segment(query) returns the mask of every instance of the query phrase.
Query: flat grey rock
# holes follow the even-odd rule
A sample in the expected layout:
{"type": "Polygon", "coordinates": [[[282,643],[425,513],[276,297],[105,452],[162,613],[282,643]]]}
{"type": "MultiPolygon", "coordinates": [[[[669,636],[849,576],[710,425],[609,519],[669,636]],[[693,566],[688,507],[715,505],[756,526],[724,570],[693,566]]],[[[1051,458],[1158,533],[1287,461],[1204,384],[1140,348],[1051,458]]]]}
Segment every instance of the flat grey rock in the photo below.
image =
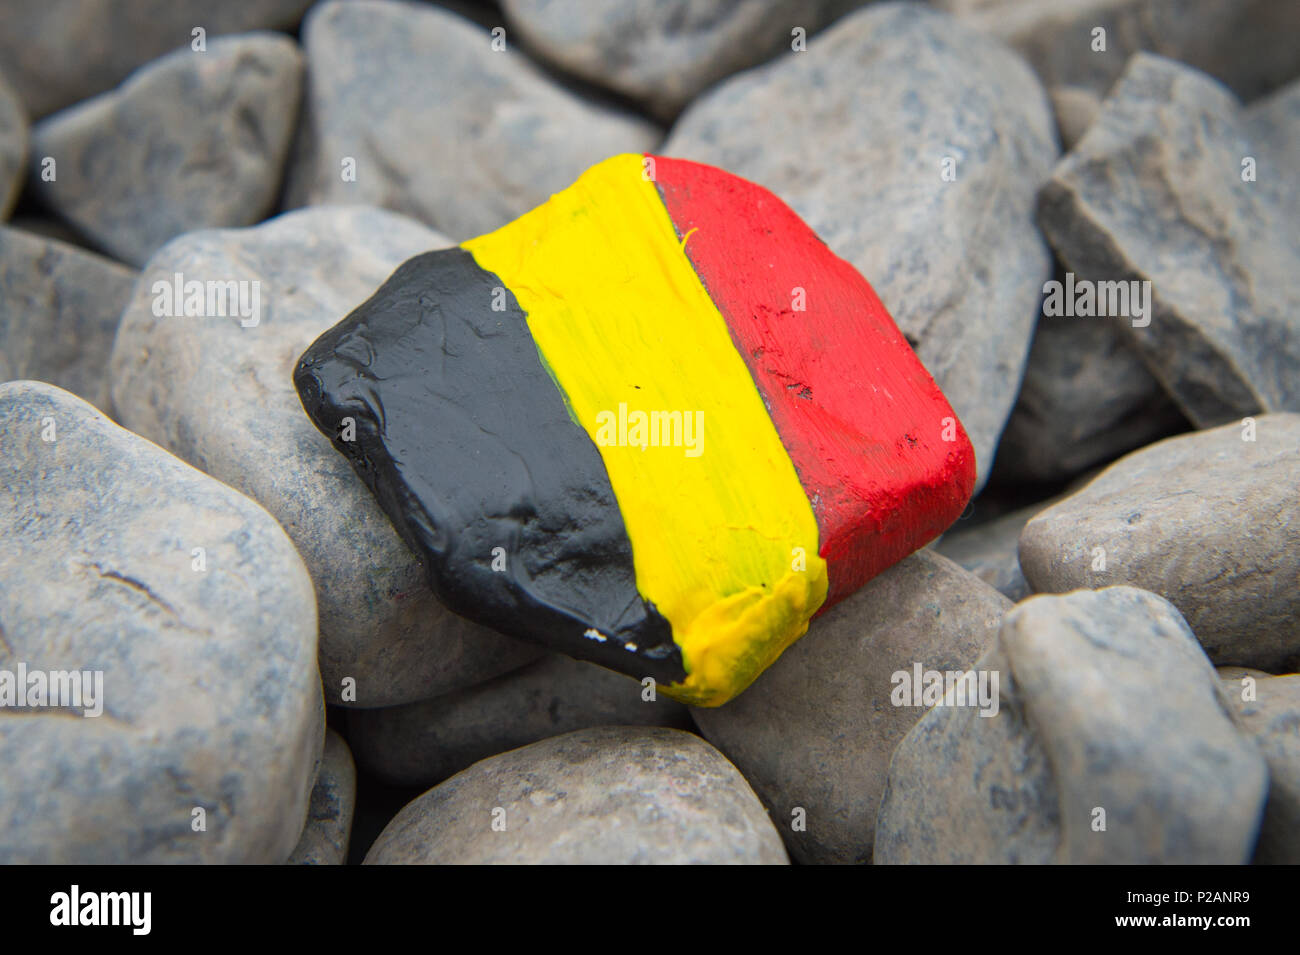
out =
{"type": "Polygon", "coordinates": [[[812,34],[837,16],[861,4],[865,0],[754,0],[740,5],[731,0],[636,0],[614,4],[595,4],[581,0],[504,0],[502,6],[511,30],[521,37],[530,50],[559,68],[636,100],[661,119],[670,120],[697,94],[727,76],[784,53],[795,53],[795,28],[802,28],[805,53],[810,47],[812,34]]]}
{"type": "Polygon", "coordinates": [[[294,41],[277,33],[257,33],[214,39],[203,53],[186,46],[142,68],[118,88],[42,120],[33,130],[31,189],[35,196],[116,258],[138,266],[170,238],[195,229],[251,225],[265,217],[274,205],[295,126],[301,88],[302,58],[294,41]],[[54,159],[52,181],[45,176],[45,160],[54,159]]]}
{"type": "Polygon", "coordinates": [[[725,81],[693,102],[676,124],[661,153],[716,165],[772,189],[870,282],[954,407],[975,447],[980,487],[989,473],[997,440],[1014,403],[1050,263],[1048,249],[1033,224],[1034,197],[1058,154],[1047,96],[1031,70],[1002,43],[918,4],[874,4],[843,19],[816,37],[815,52],[785,57],[725,81]],[[956,179],[944,180],[946,158],[956,179]]]}
{"type": "Polygon", "coordinates": [[[208,44],[218,35],[273,28],[292,29],[312,0],[224,0],[216,5],[209,0],[132,0],[127,16],[119,0],[40,0],[40,2],[0,4],[0,67],[14,85],[31,116],[38,118],[112,88],[139,66],[170,51],[194,43],[194,28],[203,27],[208,44]]]}
{"type": "Polygon", "coordinates": [[[0,220],[7,219],[21,190],[26,167],[29,138],[28,123],[21,104],[13,90],[0,74],[0,220]]]}
{"type": "Polygon", "coordinates": [[[7,706],[0,724],[0,864],[279,863],[290,854],[302,830],[322,741],[324,716],[317,668],[315,597],[308,572],[279,524],[257,504],[112,422],[76,396],[44,383],[0,383],[0,486],[0,537],[0,699],[7,706]],[[21,697],[5,698],[5,682],[15,693],[25,667],[29,693],[39,686],[32,672],[77,671],[88,690],[102,678],[102,691],[70,708],[30,707],[20,714],[21,697]]]}
{"type": "Polygon", "coordinates": [[[1300,864],[1300,674],[1273,677],[1263,673],[1241,669],[1220,668],[1219,673],[1225,692],[1240,722],[1255,741],[1267,762],[1269,771],[1269,791],[1268,802],[1253,860],[1257,864],[1300,864]]]}
{"type": "Polygon", "coordinates": [[[561,735],[478,762],[407,805],[385,828],[367,854],[365,864],[786,864],[786,850],[757,797],[734,766],[699,736],[668,728],[600,727],[561,735]]]}
{"type": "Polygon", "coordinates": [[[916,663],[925,671],[967,671],[990,645],[1010,601],[942,556],[924,549],[887,570],[813,622],[808,632],[736,699],[719,708],[692,710],[700,730],[738,767],[768,807],[793,859],[805,863],[865,863],[871,858],[876,815],[894,748],[925,711],[905,692],[900,706],[892,699],[902,683],[897,674],[912,678],[916,663]]]}
{"type": "Polygon", "coordinates": [[[1300,29],[1300,8],[1289,0],[1017,0],[932,0],[936,6],[952,11],[971,24],[1001,37],[1024,55],[1050,88],[1073,87],[1104,97],[1133,54],[1143,50],[1176,59],[1219,78],[1243,97],[1251,98],[1271,90],[1300,73],[1300,47],[1293,41],[1300,29]],[[1105,29],[1105,50],[1094,50],[1094,29],[1105,29]]]}
{"type": "Polygon", "coordinates": [[[570,731],[604,725],[655,725],[689,728],[692,724],[686,707],[657,693],[652,701],[645,699],[648,690],[638,681],[597,665],[550,653],[542,659],[494,679],[426,701],[376,709],[356,709],[349,712],[348,728],[358,762],[365,771],[392,785],[429,787],[489,756],[570,731]]]}
{"type": "Polygon", "coordinates": [[[286,863],[294,865],[342,865],[346,862],[356,801],[356,769],[348,745],[339,734],[327,729],[319,771],[311,795],[306,825],[297,844],[286,863]]]}
{"type": "Polygon", "coordinates": [[[1149,370],[1122,330],[1106,317],[1039,317],[1018,399],[999,442],[994,470],[999,479],[1015,482],[1049,482],[1072,478],[1090,468],[1190,426],[1149,370]]]}
{"type": "Polygon", "coordinates": [[[46,381],[77,395],[109,412],[109,359],[120,316],[131,295],[137,272],[113,261],[68,244],[14,228],[0,227],[0,381],[19,379],[46,381]]]}
{"type": "Polygon", "coordinates": [[[146,267],[118,331],[111,367],[114,406],[123,424],[262,503],[285,526],[311,572],[319,601],[321,666],[327,702],[368,707],[412,702],[485,680],[538,657],[542,653],[450,613],[433,597],[421,563],[403,542],[349,462],[332,447],[303,410],[291,378],[300,355],[321,334],[369,297],[400,263],[415,254],[448,245],[447,239],[395,213],[360,206],[306,209],[281,216],[252,229],[192,232],[166,245],[146,267]],[[243,283],[247,316],[177,317],[153,314],[178,275],[186,281],[243,283]],[[348,681],[354,681],[355,698],[345,696],[348,681]]]}
{"type": "Polygon", "coordinates": [[[659,141],[660,129],[641,118],[586,101],[559,86],[507,42],[505,50],[493,50],[491,32],[447,10],[424,4],[332,0],[315,6],[304,22],[303,39],[308,61],[308,81],[299,140],[289,178],[287,204],[358,203],[378,205],[412,215],[459,241],[493,230],[566,188],[588,167],[617,153],[647,151],[659,141]]]}
{"type": "Polygon", "coordinates": [[[996,646],[976,666],[1000,671],[1001,704],[996,717],[982,717],[976,708],[940,705],[929,711],[900,744],[894,756],[877,823],[877,863],[1242,864],[1250,860],[1268,791],[1268,770],[1257,748],[1232,720],[1215,671],[1177,610],[1162,598],[1134,588],[1114,587],[1025,600],[1005,617],[996,646]]]}
{"type": "Polygon", "coordinates": [[[1151,282],[1151,312],[1144,319],[1119,322],[1155,376],[1194,424],[1204,428],[1258,411],[1300,410],[1300,294],[1293,278],[1300,259],[1300,192],[1296,191],[1292,157],[1268,155],[1270,141],[1250,142],[1250,127],[1232,94],[1211,78],[1187,66],[1149,54],[1136,54],[1080,143],[1058,165],[1040,197],[1039,221],[1066,267],[1086,282],[1151,282]],[[1243,181],[1248,158],[1257,161],[1256,181],[1243,181]]]}
{"type": "Polygon", "coordinates": [[[1300,461],[1300,415],[1287,413],[1254,417],[1254,441],[1244,440],[1250,427],[1240,424],[1169,438],[1120,459],[1076,493],[1029,520],[1019,539],[1019,560],[1026,578],[1037,593],[1128,584],[1160,594],[1177,606],[1211,659],[1217,664],[1250,666],[1273,671],[1300,662],[1300,521],[1300,496],[1296,492],[1300,461]]]}

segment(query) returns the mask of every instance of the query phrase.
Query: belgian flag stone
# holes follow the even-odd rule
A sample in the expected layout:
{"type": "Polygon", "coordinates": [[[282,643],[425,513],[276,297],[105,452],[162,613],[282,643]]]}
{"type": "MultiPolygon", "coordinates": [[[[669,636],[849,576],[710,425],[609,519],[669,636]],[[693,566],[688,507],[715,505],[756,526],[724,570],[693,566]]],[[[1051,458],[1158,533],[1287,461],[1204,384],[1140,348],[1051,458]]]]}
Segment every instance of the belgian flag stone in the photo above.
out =
{"type": "Polygon", "coordinates": [[[941,533],[963,510],[976,480],[973,450],[955,415],[867,282],[768,190],[712,167],[663,157],[620,155],[599,164],[541,206],[493,233],[409,260],[369,299],[307,349],[294,376],[304,407],[317,425],[352,462],[407,542],[427,561],[431,586],[452,610],[496,629],[660,684],[666,694],[696,705],[720,705],[737,694],[807,630],[810,618],[941,533]]]}

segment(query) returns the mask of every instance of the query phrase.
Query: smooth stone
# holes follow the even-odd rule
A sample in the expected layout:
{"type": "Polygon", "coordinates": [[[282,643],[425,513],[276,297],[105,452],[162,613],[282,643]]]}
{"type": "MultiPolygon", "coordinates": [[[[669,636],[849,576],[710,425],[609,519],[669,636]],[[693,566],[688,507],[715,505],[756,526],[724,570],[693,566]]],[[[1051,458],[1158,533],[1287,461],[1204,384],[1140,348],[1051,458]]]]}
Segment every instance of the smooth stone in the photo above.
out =
{"type": "Polygon", "coordinates": [[[517,32],[529,50],[564,71],[633,99],[659,118],[670,121],[693,97],[725,77],[779,55],[794,52],[795,29],[802,27],[805,51],[813,49],[811,35],[839,15],[861,4],[864,0],[768,0],[738,4],[731,0],[640,0],[604,5],[575,0],[503,0],[502,7],[511,30],[517,32]]]}
{"type": "Polygon", "coordinates": [[[871,857],[876,815],[893,751],[925,710],[892,702],[899,671],[911,677],[915,663],[934,671],[968,670],[989,646],[1011,602],[947,559],[924,549],[881,574],[852,596],[814,620],[809,631],[739,697],[720,708],[691,710],[703,734],[739,768],[769,809],[792,857],[802,863],[866,863],[871,857]]]}
{"type": "Polygon", "coordinates": [[[1034,195],[1057,157],[1055,130],[1046,96],[1032,71],[1002,43],[918,4],[875,4],[844,18],[816,38],[815,52],[783,58],[725,81],[693,102],[676,124],[660,153],[711,163],[773,190],[870,282],[951,403],[976,449],[980,488],[989,474],[998,436],[1015,401],[1051,256],[1033,224],[1034,195]],[[955,159],[955,181],[943,180],[945,157],[955,159]]]}
{"type": "Polygon", "coordinates": [[[507,42],[506,50],[493,51],[490,31],[436,6],[335,0],[318,4],[304,20],[303,39],[308,61],[307,89],[297,150],[290,169],[286,202],[289,207],[327,203],[366,203],[390,208],[416,217],[459,241],[494,230],[566,187],[586,168],[617,153],[647,151],[661,139],[658,127],[636,116],[586,101],[559,86],[507,42]],[[355,175],[348,182],[348,160],[354,161],[355,175]]]}
{"type": "Polygon", "coordinates": [[[1076,87],[1104,97],[1132,55],[1144,50],[1178,60],[1221,79],[1243,97],[1255,97],[1300,74],[1300,47],[1293,41],[1300,29],[1300,8],[1291,0],[1246,0],[1237,3],[1220,0],[932,0],[935,4],[956,14],[968,23],[1002,38],[1026,57],[1050,89],[1076,87]],[[1095,28],[1105,29],[1106,50],[1093,50],[1095,28]]]}
{"type": "Polygon", "coordinates": [[[321,669],[328,702],[346,705],[387,706],[424,699],[487,679],[537,658],[541,653],[450,613],[432,596],[421,563],[402,541],[363,482],[305,415],[291,379],[298,357],[313,340],[361,302],[402,262],[418,252],[447,245],[447,239],[400,215],[366,207],[313,208],[283,215],[252,229],[193,232],[166,245],[149,263],[123,316],[112,358],[113,401],[123,424],[262,503],[286,527],[311,572],[319,600],[321,669]],[[186,279],[258,282],[261,309],[257,324],[243,327],[239,318],[179,318],[154,316],[155,282],[172,283],[178,271],[186,279]],[[348,679],[355,681],[355,700],[343,697],[348,679]]]}
{"type": "Polygon", "coordinates": [[[1189,425],[1121,331],[1108,318],[1042,317],[1038,321],[1020,393],[999,443],[994,470],[999,479],[1014,482],[1046,482],[1064,480],[1160,438],[1188,429],[1189,425]]]}
{"type": "Polygon", "coordinates": [[[26,168],[29,139],[28,123],[22,105],[13,90],[0,74],[0,220],[7,219],[20,193],[26,168]]]}
{"type": "Polygon", "coordinates": [[[120,0],[42,0],[30,3],[7,3],[0,6],[0,67],[18,91],[30,115],[38,118],[112,88],[139,66],[181,46],[189,48],[195,40],[193,31],[202,26],[208,46],[217,35],[264,29],[293,29],[312,0],[223,0],[218,5],[206,0],[132,0],[129,15],[125,15],[120,0]]]}
{"type": "Polygon", "coordinates": [[[480,761],[408,804],[385,828],[364,859],[367,864],[784,864],[788,861],[781,839],[745,779],[720,753],[698,736],[672,728],[600,727],[571,732],[480,761]]]}
{"type": "Polygon", "coordinates": [[[338,733],[327,729],[319,772],[312,790],[306,824],[298,843],[286,863],[298,865],[342,865],[346,862],[356,801],[356,768],[348,745],[338,733]]]}
{"type": "Polygon", "coordinates": [[[348,732],[362,770],[391,785],[429,787],[442,781],[482,759],[563,733],[603,725],[640,725],[691,728],[691,720],[686,707],[657,693],[654,700],[645,699],[646,688],[636,680],[597,665],[550,653],[538,661],[494,679],[426,701],[377,709],[355,709],[348,713],[348,732]]]}
{"type": "Polygon", "coordinates": [[[0,619],[0,671],[102,671],[101,715],[84,717],[75,710],[49,709],[0,717],[0,864],[279,863],[289,856],[302,830],[321,746],[324,717],[316,658],[316,611],[311,579],[284,531],[259,505],[119,426],[73,394],[40,382],[0,383],[0,483],[10,492],[0,498],[0,619]]]}
{"type": "Polygon", "coordinates": [[[626,153],[597,165],[544,205],[490,235],[407,260],[366,302],[313,343],[293,374],[306,413],[359,473],[405,540],[424,558],[434,590],[451,610],[507,634],[659,684],[667,696],[697,705],[720,705],[740,692],[804,631],[812,615],[931,540],[961,515],[975,481],[975,455],[951,408],[866,282],[770,192],[712,166],[626,153]],[[705,416],[724,422],[704,458],[699,427],[705,416]],[[665,414],[632,410],[640,403],[701,410],[665,414]],[[684,454],[611,449],[638,444],[645,449],[685,444],[684,454]],[[763,475],[751,488],[733,477],[749,470],[763,475]],[[692,257],[681,254],[681,236],[695,236],[692,257]]]}
{"type": "Polygon", "coordinates": [[[1293,317],[1300,311],[1300,295],[1293,277],[1300,255],[1300,198],[1284,157],[1265,154],[1267,143],[1252,144],[1236,99],[1217,82],[1185,65],[1147,54],[1136,54],[1083,139],[1060,163],[1040,195],[1039,221],[1066,267],[1085,281],[1151,281],[1151,310],[1145,325],[1117,321],[1151,370],[1191,421],[1202,428],[1261,411],[1300,410],[1300,340],[1293,317]],[[1257,182],[1242,181],[1244,158],[1257,159],[1257,182]],[[1267,181],[1282,176],[1287,185],[1267,181]]]}
{"type": "Polygon", "coordinates": [[[995,646],[976,666],[1000,671],[1000,710],[986,719],[973,707],[935,706],[898,745],[877,822],[875,862],[888,863],[1242,864],[1250,859],[1267,792],[1268,772],[1258,750],[1231,719],[1215,672],[1176,608],[1161,598],[1135,588],[1116,587],[1026,600],[1006,615],[995,646]]]}
{"type": "Polygon", "coordinates": [[[1257,864],[1300,864],[1300,674],[1273,677],[1254,671],[1234,672],[1235,679],[1226,679],[1225,667],[1219,671],[1227,695],[1240,722],[1254,739],[1269,766],[1269,797],[1253,860],[1257,864]],[[1248,694],[1242,676],[1251,676],[1255,681],[1248,694]]]}
{"type": "Polygon", "coordinates": [[[36,379],[59,386],[109,412],[108,364],[121,312],[132,294],[136,271],[80,248],[14,228],[0,227],[0,380],[36,379]]]}
{"type": "Polygon", "coordinates": [[[1075,494],[1030,519],[1019,539],[1019,558],[1025,577],[1036,592],[1057,592],[1127,583],[1160,594],[1178,607],[1213,662],[1242,665],[1274,671],[1300,663],[1300,587],[1300,497],[1295,490],[1300,469],[1300,414],[1277,414],[1254,417],[1255,441],[1242,440],[1249,427],[1237,424],[1170,438],[1121,458],[1075,494]]]}
{"type": "Polygon", "coordinates": [[[279,34],[263,33],[214,39],[203,53],[184,47],[140,69],[119,88],[44,119],[34,127],[30,185],[34,195],[112,255],[137,267],[170,238],[197,229],[252,225],[264,218],[274,205],[296,120],[302,77],[302,57],[294,41],[279,34]],[[55,160],[55,179],[46,182],[43,172],[46,156],[55,160]]]}

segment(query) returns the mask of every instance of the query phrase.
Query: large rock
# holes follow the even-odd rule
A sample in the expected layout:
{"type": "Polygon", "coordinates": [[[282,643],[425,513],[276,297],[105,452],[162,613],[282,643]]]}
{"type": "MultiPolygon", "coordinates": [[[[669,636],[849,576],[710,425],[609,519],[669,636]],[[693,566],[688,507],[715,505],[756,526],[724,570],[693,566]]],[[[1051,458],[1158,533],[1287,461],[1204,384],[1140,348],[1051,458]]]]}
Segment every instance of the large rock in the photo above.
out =
{"type": "Polygon", "coordinates": [[[364,770],[390,784],[429,787],[489,756],[570,731],[604,725],[656,725],[688,728],[692,722],[685,707],[656,693],[652,701],[642,683],[602,667],[552,653],[541,660],[489,681],[428,700],[395,707],[351,710],[347,724],[357,760],[364,770]]]}
{"type": "Polygon", "coordinates": [[[119,88],[47,118],[33,129],[32,193],[118,259],[140,266],[167,239],[194,229],[250,225],[263,219],[274,204],[295,124],[301,87],[302,57],[292,39],[267,33],[217,39],[203,53],[184,47],[141,69],[119,88]],[[44,163],[52,157],[55,175],[47,180],[44,163]]]}
{"type": "Polygon", "coordinates": [[[1274,677],[1251,671],[1239,671],[1230,675],[1223,668],[1219,671],[1225,691],[1241,723],[1254,739],[1269,765],[1269,790],[1268,801],[1253,861],[1258,864],[1300,864],[1300,674],[1274,677]]]}
{"type": "Polygon", "coordinates": [[[27,121],[22,106],[14,92],[0,75],[0,220],[6,219],[11,211],[21,189],[26,167],[29,136],[27,121]]]}
{"type": "Polygon", "coordinates": [[[502,6],[512,30],[517,31],[531,50],[563,70],[634,99],[663,119],[672,119],[695,95],[723,78],[782,53],[795,52],[796,28],[802,28],[805,51],[811,34],[842,13],[865,2],[861,0],[767,0],[737,4],[732,0],[640,0],[615,4],[594,4],[580,0],[504,0],[502,6]]]}
{"type": "Polygon", "coordinates": [[[1276,414],[1207,431],[1170,438],[1120,459],[1079,491],[1030,520],[1019,538],[1019,559],[1026,578],[1036,591],[1062,592],[1126,583],[1160,594],[1177,606],[1213,661],[1272,670],[1300,663],[1300,586],[1300,496],[1296,492],[1300,461],[1300,414],[1276,414]]]}
{"type": "Polygon", "coordinates": [[[287,858],[302,831],[323,734],[323,709],[316,660],[316,611],[311,579],[284,531],[260,506],[113,423],[81,399],[43,382],[0,383],[0,482],[7,490],[0,498],[0,700],[6,708],[0,727],[0,863],[82,864],[187,862],[276,863],[287,858]],[[23,705],[15,686],[36,690],[33,672],[79,671],[94,700],[82,696],[80,707],[9,710],[23,705]]]}
{"type": "Polygon", "coordinates": [[[989,471],[998,438],[1015,398],[1051,257],[1032,221],[1034,194],[1049,174],[1058,149],[1046,95],[1030,69],[1001,43],[918,4],[868,6],[816,37],[815,53],[786,57],[726,81],[696,100],[679,119],[661,153],[715,164],[776,191],[839,254],[851,261],[874,287],[956,410],[975,447],[981,486],[989,471]]]}
{"type": "Polygon", "coordinates": [[[1040,196],[1039,221],[1067,268],[1086,282],[1150,282],[1150,312],[1120,323],[1160,382],[1194,423],[1203,428],[1259,411],[1300,410],[1300,340],[1295,321],[1300,305],[1294,272],[1300,259],[1300,193],[1288,171],[1290,157],[1267,155],[1268,142],[1252,144],[1235,98],[1217,82],[1189,67],[1146,53],[1134,57],[1081,142],[1058,166],[1040,196]],[[1249,180],[1248,159],[1257,161],[1256,181],[1249,180]]]}
{"type": "Polygon", "coordinates": [[[322,673],[328,702],[382,707],[426,698],[489,678],[535,658],[540,653],[449,613],[433,597],[419,562],[401,540],[362,481],[305,415],[291,379],[298,357],[314,339],[360,303],[408,256],[448,244],[442,236],[396,214],[363,207],[311,209],[285,215],[252,229],[193,232],[167,245],[149,263],[123,316],[112,358],[113,401],[122,423],[261,502],[286,527],[311,571],[319,599],[322,673]],[[246,317],[173,317],[154,313],[163,295],[156,283],[174,285],[178,272],[184,281],[245,282],[246,304],[261,306],[246,317]],[[355,699],[345,696],[347,679],[355,680],[355,699]]]}
{"type": "Polygon", "coordinates": [[[665,728],[601,727],[569,733],[483,760],[408,804],[380,835],[365,858],[366,864],[783,864],[788,860],[780,838],[753,792],[734,766],[712,747],[693,734],[665,728]]]}
{"type": "Polygon", "coordinates": [[[286,864],[305,865],[341,865],[346,862],[356,801],[356,769],[347,743],[333,730],[328,729],[316,783],[312,790],[307,820],[299,841],[286,864]]]}
{"type": "Polygon", "coordinates": [[[901,707],[892,701],[902,672],[910,680],[918,663],[923,671],[967,671],[986,649],[1011,602],[945,558],[925,550],[906,559],[813,622],[808,632],[744,693],[724,707],[692,711],[704,735],[738,767],[769,808],[793,858],[804,863],[858,863],[870,861],[876,815],[893,750],[924,711],[912,705],[910,693],[901,707]]]}
{"type": "Polygon", "coordinates": [[[269,28],[293,28],[312,0],[226,0],[216,5],[207,0],[133,0],[127,9],[117,0],[43,0],[35,3],[6,3],[0,6],[0,68],[14,84],[32,117],[40,117],[113,87],[137,67],[180,46],[195,43],[194,29],[202,27],[209,43],[216,35],[269,28]]]}
{"type": "Polygon", "coordinates": [[[31,379],[52,383],[81,397],[107,412],[109,408],[108,363],[121,312],[129,299],[137,273],[113,261],[53,239],[48,239],[14,228],[0,227],[0,380],[31,379]]]}
{"type": "Polygon", "coordinates": [[[1187,422],[1149,371],[1122,331],[1105,318],[1039,317],[1019,396],[998,445],[994,470],[998,479],[1014,482],[1055,481],[1072,478],[1087,469],[1188,427],[1187,422]]]}
{"type": "Polygon", "coordinates": [[[1293,40],[1300,28],[1300,8],[1290,0],[1008,0],[930,0],[978,27],[998,35],[1021,52],[1053,91],[1063,89],[1104,97],[1132,54],[1144,49],[1184,62],[1221,79],[1243,97],[1250,98],[1272,89],[1300,73],[1300,47],[1293,40]],[[1105,50],[1094,49],[1094,29],[1105,30],[1105,50]]]}
{"type": "Polygon", "coordinates": [[[429,6],[394,2],[332,2],[317,5],[306,19],[302,33],[308,60],[308,84],[299,141],[289,178],[288,205],[349,202],[380,205],[415,216],[459,241],[497,228],[564,188],[586,168],[618,152],[643,152],[659,142],[658,128],[642,119],[583,100],[558,86],[515,49],[494,50],[490,32],[448,11],[429,6]]]}
{"type": "Polygon", "coordinates": [[[880,863],[1244,863],[1250,859],[1266,797],[1268,773],[1259,751],[1231,720],[1214,670],[1175,607],[1155,595],[1132,588],[1118,588],[1030,598],[1006,616],[995,647],[976,667],[1000,671],[1001,704],[996,716],[985,718],[973,707],[937,705],[909,733],[895,752],[877,823],[875,860],[880,863]]]}

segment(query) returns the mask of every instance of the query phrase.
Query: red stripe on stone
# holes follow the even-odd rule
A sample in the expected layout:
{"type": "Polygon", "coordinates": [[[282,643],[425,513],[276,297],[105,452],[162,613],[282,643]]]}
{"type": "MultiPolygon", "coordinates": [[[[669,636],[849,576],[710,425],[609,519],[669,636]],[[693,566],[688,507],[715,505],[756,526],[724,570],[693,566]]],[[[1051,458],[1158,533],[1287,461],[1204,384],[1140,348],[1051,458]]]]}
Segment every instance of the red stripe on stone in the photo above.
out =
{"type": "Polygon", "coordinates": [[[824,609],[941,533],[960,516],[975,486],[975,461],[972,446],[943,394],[915,354],[866,280],[848,263],[836,256],[788,206],[766,189],[712,166],[655,156],[654,169],[658,189],[691,263],[726,321],[814,508],[831,589],[824,609]],[[945,418],[952,418],[951,441],[944,441],[945,418]],[[798,289],[803,289],[805,310],[796,310],[798,289]]]}

